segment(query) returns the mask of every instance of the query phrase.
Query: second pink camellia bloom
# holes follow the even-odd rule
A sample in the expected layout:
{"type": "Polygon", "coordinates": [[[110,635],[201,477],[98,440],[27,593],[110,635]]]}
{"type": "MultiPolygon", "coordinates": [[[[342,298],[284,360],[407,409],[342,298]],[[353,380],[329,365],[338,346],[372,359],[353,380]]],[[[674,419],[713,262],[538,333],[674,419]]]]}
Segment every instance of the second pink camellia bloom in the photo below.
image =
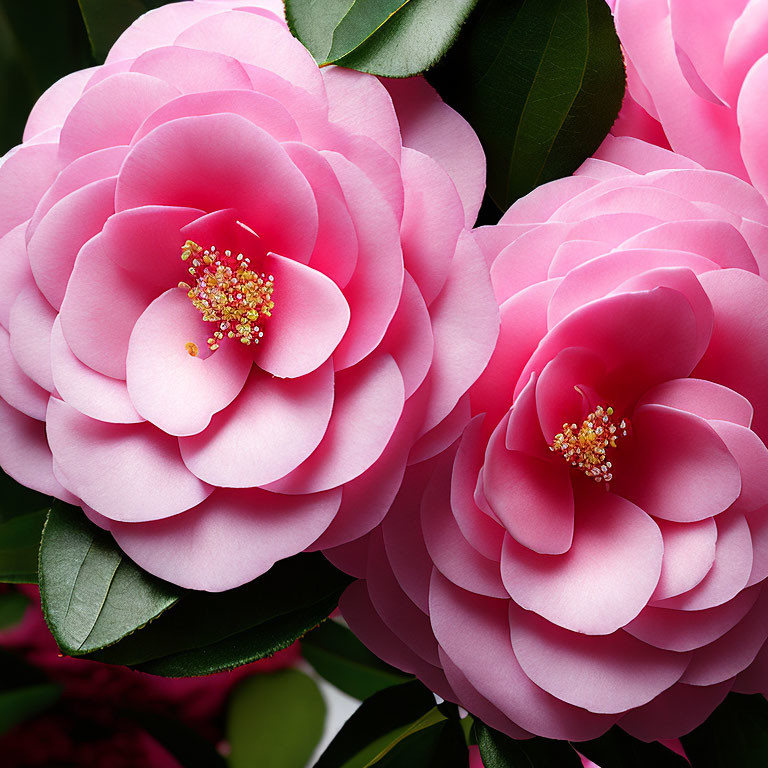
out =
{"type": "Polygon", "coordinates": [[[2,468],[22,483],[81,506],[93,520],[110,529],[121,548],[148,571],[183,586],[209,590],[229,589],[263,574],[277,560],[309,548],[332,547],[360,536],[379,523],[396,493],[407,461],[428,458],[453,440],[469,414],[465,392],[486,365],[498,331],[498,316],[483,256],[470,233],[484,189],[484,158],[474,132],[420,79],[383,85],[373,76],[334,68],[320,69],[278,16],[254,3],[174,3],[142,17],[117,41],[104,66],[69,75],[41,98],[28,121],[24,143],[7,154],[0,167],[0,251],[6,268],[0,296],[0,415],[2,468]]]}
{"type": "Polygon", "coordinates": [[[334,561],[362,578],[343,595],[340,606],[352,629],[382,658],[418,675],[444,697],[458,702],[491,726],[521,739],[529,733],[576,741],[594,738],[616,723],[641,739],[674,738],[699,725],[730,691],[768,691],[768,590],[768,281],[768,205],[748,183],[635,139],[610,137],[576,175],[544,185],[513,205],[497,227],[480,229],[501,311],[501,334],[492,359],[471,393],[474,418],[458,443],[429,465],[412,468],[386,521],[369,536],[332,554],[334,561]]]}

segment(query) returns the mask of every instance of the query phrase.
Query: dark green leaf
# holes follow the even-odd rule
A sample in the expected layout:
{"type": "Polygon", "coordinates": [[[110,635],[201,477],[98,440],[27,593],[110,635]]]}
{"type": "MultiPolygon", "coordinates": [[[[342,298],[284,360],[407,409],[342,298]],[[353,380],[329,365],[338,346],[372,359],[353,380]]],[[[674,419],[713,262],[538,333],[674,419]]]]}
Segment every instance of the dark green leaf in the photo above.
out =
{"type": "Polygon", "coordinates": [[[177,0],[108,0],[78,0],[83,19],[88,32],[94,57],[99,62],[103,62],[112,45],[128,26],[141,15],[152,9],[177,0]]]}
{"type": "Polygon", "coordinates": [[[4,522],[0,522],[0,582],[25,583],[37,583],[38,556],[43,526],[47,515],[47,509],[34,512],[14,517],[4,522]]]}
{"type": "Polygon", "coordinates": [[[286,14],[291,29],[321,65],[332,63],[357,70],[390,77],[406,77],[426,70],[442,57],[454,42],[461,27],[478,0],[322,0],[286,0],[286,14]]]}
{"type": "Polygon", "coordinates": [[[231,749],[229,760],[230,768],[251,768],[255,766],[268,766],[272,768],[305,768],[322,735],[326,713],[325,703],[316,683],[307,675],[295,669],[285,669],[270,674],[254,675],[239,683],[230,700],[227,728],[227,736],[231,749]]]}
{"type": "Polygon", "coordinates": [[[558,741],[536,737],[525,740],[515,740],[475,720],[475,729],[478,745],[485,768],[582,768],[581,760],[576,752],[568,742],[558,741]]]}
{"type": "Polygon", "coordinates": [[[622,57],[611,14],[605,0],[482,0],[454,48],[429,78],[444,98],[468,119],[479,135],[488,159],[488,190],[501,210],[542,183],[571,174],[598,146],[613,124],[623,99],[625,76],[622,57]]]}
{"type": "Polygon", "coordinates": [[[48,508],[52,502],[52,498],[27,488],[18,483],[0,470],[0,522],[5,522],[14,517],[27,514],[44,508],[48,508]]]}
{"type": "Polygon", "coordinates": [[[9,690],[0,691],[0,734],[4,733],[15,725],[40,713],[54,704],[60,696],[61,690],[60,686],[47,683],[37,684],[9,690]]]}
{"type": "Polygon", "coordinates": [[[686,760],[658,742],[646,743],[634,738],[618,727],[615,726],[602,736],[591,741],[575,743],[574,746],[579,752],[602,768],[649,768],[685,768],[689,765],[686,760]]]}
{"type": "Polygon", "coordinates": [[[384,689],[367,699],[348,720],[315,764],[315,768],[363,768],[418,721],[436,708],[434,697],[420,682],[414,681],[384,689]]]}
{"type": "Polygon", "coordinates": [[[703,724],[680,740],[693,768],[749,768],[768,765],[768,702],[761,694],[747,695],[731,693],[703,724]]]}
{"type": "Polygon", "coordinates": [[[334,621],[327,621],[302,639],[302,655],[315,669],[319,674],[338,688],[348,694],[362,700],[384,688],[404,682],[410,677],[382,661],[368,650],[354,635],[350,630],[334,621]]]}
{"type": "Polygon", "coordinates": [[[16,590],[0,593],[0,630],[8,629],[18,624],[23,618],[26,611],[29,606],[29,601],[26,596],[16,590]]]}
{"type": "Polygon", "coordinates": [[[110,534],[90,523],[80,509],[57,503],[51,509],[44,529],[40,551],[40,585],[43,610],[49,626],[61,650],[70,655],[80,655],[112,645],[161,614],[177,601],[183,591],[144,572],[119,550],[110,534]]]}
{"type": "Polygon", "coordinates": [[[336,607],[340,595],[351,579],[336,569],[319,553],[298,555],[278,563],[260,578],[239,588],[220,593],[186,591],[175,607],[143,629],[127,637],[116,645],[91,655],[96,660],[131,666],[152,674],[174,677],[202,675],[242,665],[273,654],[286,647],[323,621],[336,607]]]}

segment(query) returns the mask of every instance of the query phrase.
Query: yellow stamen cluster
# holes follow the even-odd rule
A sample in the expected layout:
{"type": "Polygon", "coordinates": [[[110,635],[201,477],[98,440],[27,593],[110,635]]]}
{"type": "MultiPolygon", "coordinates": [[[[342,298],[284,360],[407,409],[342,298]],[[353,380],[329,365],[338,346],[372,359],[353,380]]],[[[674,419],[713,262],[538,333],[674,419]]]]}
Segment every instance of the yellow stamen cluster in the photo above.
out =
{"type": "Polygon", "coordinates": [[[561,453],[566,460],[597,482],[612,480],[612,463],[606,459],[606,452],[609,447],[616,448],[616,438],[627,436],[627,423],[623,418],[617,425],[613,419],[614,409],[610,407],[597,406],[594,412],[590,413],[579,428],[576,424],[563,423],[563,431],[555,436],[549,451],[561,453]]]}
{"type": "Polygon", "coordinates": [[[275,304],[272,299],[274,276],[256,272],[251,269],[250,260],[241,253],[235,255],[227,249],[222,253],[213,246],[205,250],[194,241],[187,241],[182,248],[181,258],[184,262],[191,260],[189,272],[194,281],[191,285],[185,282],[179,283],[179,287],[186,291],[194,306],[201,312],[204,320],[217,324],[218,328],[207,341],[212,352],[218,349],[223,338],[238,339],[245,345],[258,344],[263,335],[263,322],[270,316],[275,304]]]}

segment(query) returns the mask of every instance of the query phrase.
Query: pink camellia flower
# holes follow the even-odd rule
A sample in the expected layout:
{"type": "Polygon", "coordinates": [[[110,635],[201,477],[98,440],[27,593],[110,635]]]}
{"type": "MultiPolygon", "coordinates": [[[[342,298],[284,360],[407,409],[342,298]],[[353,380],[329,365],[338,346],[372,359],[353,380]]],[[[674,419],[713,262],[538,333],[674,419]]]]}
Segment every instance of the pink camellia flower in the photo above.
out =
{"type": "Polygon", "coordinates": [[[443,697],[457,701],[490,725],[520,739],[529,734],[579,741],[596,737],[616,723],[640,739],[674,738],[700,724],[730,690],[754,692],[768,689],[768,589],[768,346],[768,205],[748,183],[636,139],[610,137],[576,175],[542,186],[512,206],[498,226],[480,230],[501,312],[501,335],[488,367],[470,393],[474,417],[458,443],[431,462],[408,471],[402,491],[382,525],[365,538],[332,554],[334,561],[361,578],[346,591],[339,606],[353,630],[382,658],[419,676],[443,697]]]}
{"type": "Polygon", "coordinates": [[[768,145],[768,114],[763,100],[768,86],[768,0],[616,0],[614,10],[617,29],[625,54],[628,78],[628,96],[615,131],[665,144],[661,128],[673,150],[694,159],[707,168],[725,171],[751,181],[764,195],[768,194],[768,165],[764,162],[768,145]]]}
{"type": "Polygon", "coordinates": [[[0,465],[23,484],[82,506],[90,517],[111,530],[121,549],[150,572],[186,587],[220,591],[256,578],[283,557],[356,539],[380,522],[399,486],[406,462],[430,457],[454,440],[469,416],[467,389],[487,364],[498,330],[498,312],[482,254],[470,233],[484,191],[484,158],[479,142],[467,123],[420,78],[383,84],[375,77],[334,67],[320,69],[278,16],[252,2],[180,2],[140,17],[118,40],[103,66],[69,75],[44,94],[29,117],[24,143],[7,154],[0,167],[0,252],[6,267],[0,291],[0,465]]]}

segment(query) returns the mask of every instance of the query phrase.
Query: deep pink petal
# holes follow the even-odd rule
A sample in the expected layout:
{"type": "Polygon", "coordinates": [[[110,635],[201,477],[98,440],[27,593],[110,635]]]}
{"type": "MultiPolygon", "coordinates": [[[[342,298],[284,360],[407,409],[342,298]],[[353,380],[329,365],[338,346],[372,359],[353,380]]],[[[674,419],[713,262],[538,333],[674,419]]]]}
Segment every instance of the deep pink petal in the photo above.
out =
{"type": "Polygon", "coordinates": [[[752,542],[753,554],[752,570],[746,586],[750,586],[764,580],[768,575],[768,504],[766,506],[745,515],[748,524],[752,542]]]}
{"type": "Polygon", "coordinates": [[[84,502],[106,517],[127,522],[141,522],[173,516],[199,504],[214,490],[194,476],[183,464],[176,439],[163,433],[150,424],[113,424],[97,421],[81,414],[70,406],[55,398],[51,398],[46,420],[48,440],[57,462],[71,487],[84,502]]]}
{"type": "Polygon", "coordinates": [[[255,489],[217,489],[202,503],[184,513],[167,519],[144,523],[113,523],[110,528],[120,548],[143,568],[158,577],[189,589],[217,592],[234,588],[264,574],[276,561],[298,553],[314,541],[327,526],[338,508],[341,492],[336,490],[310,496],[284,496],[255,489]]]}
{"type": "Polygon", "coordinates": [[[278,379],[254,368],[243,390],[232,405],[214,419],[209,427],[201,434],[183,438],[179,441],[184,462],[198,477],[218,486],[241,488],[264,485],[286,475],[309,456],[322,440],[328,426],[334,401],[334,387],[332,365],[327,363],[309,375],[296,379],[278,379]]]}

